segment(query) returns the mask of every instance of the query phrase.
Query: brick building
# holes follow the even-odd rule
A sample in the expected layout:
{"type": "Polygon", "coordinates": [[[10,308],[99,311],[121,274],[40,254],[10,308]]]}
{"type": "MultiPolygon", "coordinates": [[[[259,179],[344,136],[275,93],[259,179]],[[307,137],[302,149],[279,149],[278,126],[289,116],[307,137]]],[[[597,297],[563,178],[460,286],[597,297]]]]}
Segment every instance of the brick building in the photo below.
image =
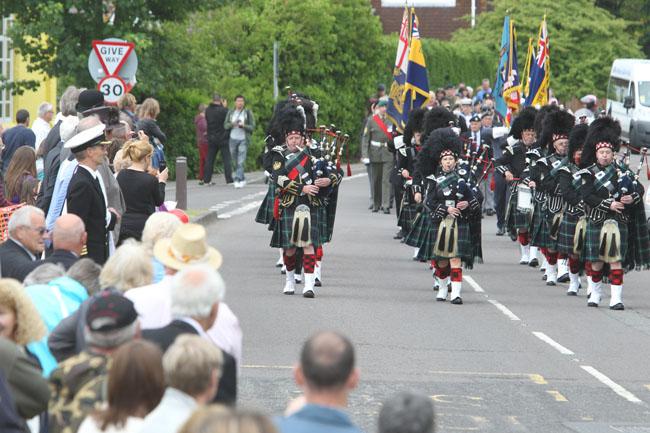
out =
{"type": "MultiPolygon", "coordinates": [[[[420,35],[424,37],[443,39],[449,39],[454,30],[463,27],[469,27],[469,21],[461,17],[470,16],[472,0],[370,0],[375,13],[379,16],[386,34],[399,32],[405,3],[415,8],[420,24],[420,35]]],[[[488,0],[475,0],[477,14],[488,9],[488,0]]]]}

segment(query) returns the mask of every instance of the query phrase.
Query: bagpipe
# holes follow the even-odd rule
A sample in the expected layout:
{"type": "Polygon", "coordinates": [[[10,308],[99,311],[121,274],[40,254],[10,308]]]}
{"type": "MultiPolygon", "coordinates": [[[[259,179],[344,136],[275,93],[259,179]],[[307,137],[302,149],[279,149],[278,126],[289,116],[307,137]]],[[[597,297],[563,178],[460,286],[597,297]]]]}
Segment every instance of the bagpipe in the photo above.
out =
{"type": "Polygon", "coordinates": [[[617,170],[617,191],[614,195],[614,199],[619,199],[621,196],[629,194],[637,190],[640,173],[646,160],[648,147],[643,147],[639,149],[640,159],[639,164],[635,172],[633,174],[629,168],[630,156],[631,156],[629,143],[627,149],[621,160],[616,162],[617,170]]]}
{"type": "MultiPolygon", "coordinates": [[[[337,130],[335,125],[332,124],[328,127],[322,125],[317,128],[307,130],[312,134],[312,140],[314,140],[319,151],[317,155],[312,154],[311,158],[312,166],[312,179],[325,178],[329,178],[330,174],[339,172],[343,150],[349,140],[349,135],[337,130]]],[[[331,191],[331,186],[318,191],[320,196],[327,196],[331,191]]]]}

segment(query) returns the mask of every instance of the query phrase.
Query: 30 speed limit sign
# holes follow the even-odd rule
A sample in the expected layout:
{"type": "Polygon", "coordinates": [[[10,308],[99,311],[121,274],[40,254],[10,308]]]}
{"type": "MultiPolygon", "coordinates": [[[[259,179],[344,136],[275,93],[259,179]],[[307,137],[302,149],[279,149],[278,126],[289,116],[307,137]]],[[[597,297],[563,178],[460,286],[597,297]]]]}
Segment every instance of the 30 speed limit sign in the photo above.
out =
{"type": "Polygon", "coordinates": [[[123,96],[127,91],[127,87],[124,81],[120,77],[116,76],[109,76],[102,79],[98,84],[98,89],[104,96],[105,102],[112,103],[116,103],[122,95],[123,96]]]}

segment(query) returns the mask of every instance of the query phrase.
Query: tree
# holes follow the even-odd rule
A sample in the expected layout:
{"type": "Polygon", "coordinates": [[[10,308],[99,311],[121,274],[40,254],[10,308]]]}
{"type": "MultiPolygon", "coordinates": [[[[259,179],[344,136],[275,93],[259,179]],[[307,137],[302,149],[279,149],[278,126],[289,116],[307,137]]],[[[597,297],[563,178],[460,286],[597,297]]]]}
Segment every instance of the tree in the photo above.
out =
{"type": "MultiPolygon", "coordinates": [[[[182,20],[190,13],[199,9],[210,8],[220,4],[220,0],[176,0],[172,1],[156,0],[78,0],[74,2],[49,0],[3,0],[0,4],[1,16],[14,15],[15,21],[9,32],[13,45],[27,60],[29,71],[40,71],[59,78],[62,86],[72,83],[89,87],[95,85],[87,72],[87,59],[91,49],[91,40],[112,37],[122,38],[136,43],[139,51],[146,50],[159,35],[161,24],[167,21],[182,20]]],[[[25,83],[14,83],[18,87],[25,83]]]]}
{"type": "Polygon", "coordinates": [[[634,33],[646,56],[650,56],[650,0],[596,0],[596,5],[607,10],[615,16],[629,21],[629,28],[630,32],[634,33]]]}
{"type": "Polygon", "coordinates": [[[494,52],[494,68],[496,68],[504,16],[509,14],[514,21],[518,37],[519,70],[523,71],[529,36],[536,42],[541,20],[546,12],[550,43],[551,87],[558,98],[566,100],[590,93],[603,97],[606,93],[609,72],[613,59],[624,57],[640,57],[642,53],[636,40],[625,32],[629,22],[613,17],[610,13],[594,5],[594,0],[573,0],[569,2],[554,2],[546,0],[530,0],[519,2],[503,0],[493,0],[493,10],[478,15],[476,28],[472,29],[462,29],[455,32],[451,40],[459,43],[484,46],[494,52]]]}

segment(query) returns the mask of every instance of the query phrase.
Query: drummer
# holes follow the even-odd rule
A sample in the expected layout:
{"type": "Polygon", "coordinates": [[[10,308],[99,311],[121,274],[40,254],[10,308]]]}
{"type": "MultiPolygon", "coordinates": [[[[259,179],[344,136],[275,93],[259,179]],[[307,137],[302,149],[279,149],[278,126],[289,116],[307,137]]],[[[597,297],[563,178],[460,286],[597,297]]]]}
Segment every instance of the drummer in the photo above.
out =
{"type": "Polygon", "coordinates": [[[534,122],[537,111],[534,107],[527,107],[521,111],[512,124],[507,143],[502,155],[495,163],[495,167],[505,178],[510,185],[510,196],[506,212],[506,228],[512,239],[519,241],[521,252],[520,264],[525,265],[530,264],[531,257],[536,257],[536,251],[531,254],[529,234],[529,227],[532,214],[532,198],[529,190],[521,181],[527,164],[526,153],[536,141],[536,135],[534,127],[534,122]]]}

